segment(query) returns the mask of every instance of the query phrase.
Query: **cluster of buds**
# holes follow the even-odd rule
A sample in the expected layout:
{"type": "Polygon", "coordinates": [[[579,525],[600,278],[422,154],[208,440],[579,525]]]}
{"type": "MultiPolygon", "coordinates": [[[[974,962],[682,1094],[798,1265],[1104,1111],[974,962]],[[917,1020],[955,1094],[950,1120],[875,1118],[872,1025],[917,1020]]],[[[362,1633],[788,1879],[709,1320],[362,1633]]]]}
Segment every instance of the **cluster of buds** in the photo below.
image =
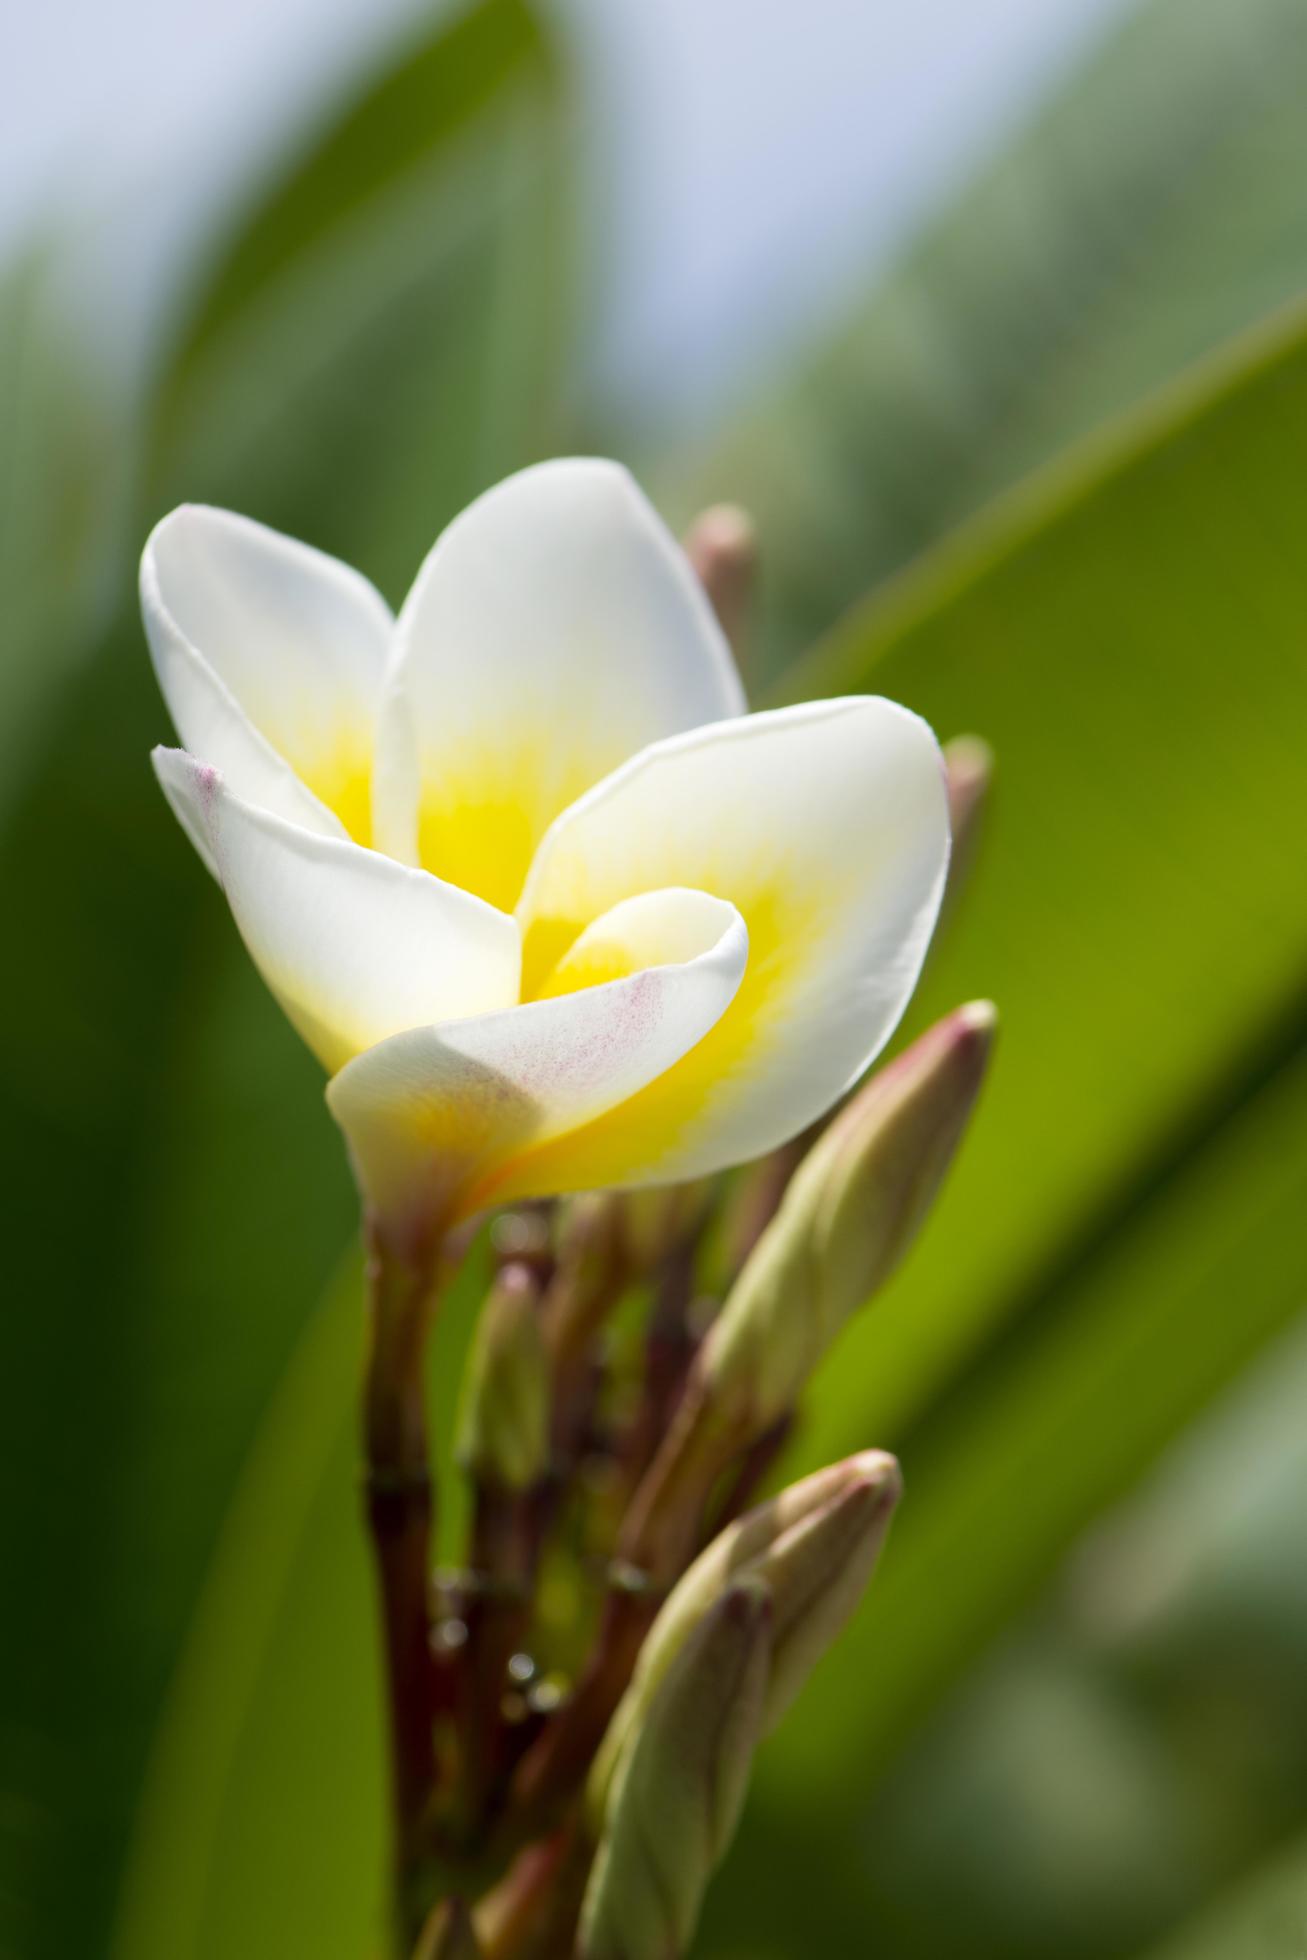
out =
{"type": "Polygon", "coordinates": [[[444,1900],[424,1931],[420,1954],[482,1954],[486,1960],[666,1960],[687,1950],[705,1888],[734,1831],[757,1742],[782,1715],[862,1598],[901,1490],[898,1464],[882,1451],[863,1451],[748,1507],[790,1431],[808,1379],[844,1323],[883,1287],[918,1230],[960,1140],[986,1068],[994,1011],[977,1003],[952,1013],[881,1071],[831,1120],[801,1158],[761,1164],[718,1203],[706,1188],[583,1199],[503,1215],[494,1234],[499,1266],[475,1331],[460,1412],[457,1456],[475,1492],[469,1570],[440,1575],[434,1632],[440,1748],[428,1830],[442,1885],[466,1888],[467,1912],[444,1900]],[[760,1188],[772,1190],[774,1215],[757,1228],[760,1188]],[[743,1219],[752,1245],[736,1267],[743,1219]]]}
{"type": "MultiPolygon", "coordinates": [[[[438,1960],[671,1960],[688,1951],[707,1884],[736,1830],[757,1743],[782,1716],[861,1599],[880,1553],[902,1485],[894,1458],[868,1449],[756,1502],[794,1428],[807,1382],[846,1322],[884,1287],[918,1232],[961,1140],[985,1072],[996,1019],[988,1003],[971,1003],[928,1030],[815,1130],[734,1179],[628,1194],[594,1194],[502,1212],[491,1229],[495,1274],[475,1327],[460,1403],[456,1455],[474,1494],[467,1567],[438,1574],[430,1607],[432,1771],[395,1952],[438,1960]]],[[[688,548],[735,639],[747,582],[750,537],[737,512],[702,519],[688,548]]],[[[990,771],[987,751],[970,737],[946,750],[958,872],[967,862],[990,771]]]]}

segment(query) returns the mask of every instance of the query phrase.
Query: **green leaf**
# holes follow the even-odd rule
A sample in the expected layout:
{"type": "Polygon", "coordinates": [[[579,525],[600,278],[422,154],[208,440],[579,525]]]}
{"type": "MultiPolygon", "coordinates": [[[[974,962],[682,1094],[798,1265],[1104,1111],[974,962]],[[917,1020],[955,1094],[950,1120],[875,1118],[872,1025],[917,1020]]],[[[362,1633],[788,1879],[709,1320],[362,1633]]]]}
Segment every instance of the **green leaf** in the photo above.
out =
{"type": "Polygon", "coordinates": [[[1129,1488],[1168,1442],[1300,1311],[1307,1275],[1300,1223],[1307,1182],[1307,1047],[1155,1187],[1135,1209],[954,1396],[943,1399],[906,1445],[909,1491],[894,1543],[855,1641],[837,1653],[819,1696],[792,1730],[783,1770],[863,1788],[886,1756],[938,1706],[943,1692],[1048,1573],[1087,1520],[1129,1488]],[[856,1737],[849,1734],[849,1699],[857,1695],[856,1737]]]}
{"type": "Polygon", "coordinates": [[[5,596],[4,657],[0,665],[0,818],[16,796],[63,689],[74,679],[104,595],[106,547],[114,538],[115,494],[127,480],[124,437],[111,427],[101,379],[60,313],[53,290],[58,261],[54,247],[26,249],[0,273],[0,590],[5,596]]]}
{"type": "MultiPolygon", "coordinates": [[[[306,1327],[271,1398],[219,1531],[153,1748],[113,1948],[117,1960],[280,1960],[303,1951],[320,1960],[356,1960],[370,1950],[381,1918],[385,1810],[382,1712],[372,1578],[361,1517],[356,1429],[362,1345],[361,1262],[350,1259],[306,1327]]],[[[483,1256],[471,1259],[440,1309],[430,1371],[438,1495],[456,1534],[465,1497],[452,1464],[455,1386],[487,1275],[483,1256]]]]}
{"type": "MultiPolygon", "coordinates": [[[[1086,1519],[1130,1489],[1164,1445],[1301,1309],[1307,1266],[1299,1224],[1307,1178],[1307,1052],[1263,1086],[1203,1150],[1186,1162],[959,1395],[946,1400],[906,1446],[907,1491],[881,1568],[860,1614],[762,1756],[739,1855],[722,1875],[710,1903],[703,1951],[715,1952],[730,1935],[759,1960],[803,1950],[835,1950],[852,1922],[872,1936],[893,1926],[876,1883],[886,1819],[902,1801],[930,1802],[938,1760],[909,1757],[898,1777],[898,1752],[913,1738],[948,1740],[954,1706],[948,1694],[1075,1541],[1086,1519]],[[811,1878],[801,1904],[790,1898],[784,1870],[796,1860],[811,1878]]],[[[1015,1952],[1001,1926],[973,1929],[976,1951],[1015,1952]]],[[[1096,1952],[1093,1925],[1078,1928],[1074,1952],[1096,1952]]],[[[1183,1865],[1172,1885],[1194,1884],[1196,1873],[1183,1865]]]]}
{"type": "Polygon", "coordinates": [[[880,1303],[852,1327],[814,1387],[796,1469],[876,1441],[902,1450],[908,1494],[868,1609],[765,1760],[766,1803],[797,1822],[799,1806],[839,1806],[870,1781],[1078,1531],[1286,1321],[1307,1288],[1300,1210],[1307,1184],[1302,980],[1307,967],[1307,918],[1299,901],[1307,789],[1298,749],[1307,706],[1301,642],[1307,595],[1300,478],[1307,428],[1307,317],[1300,310],[1158,405],[1148,418],[1011,501],[852,618],[793,680],[794,693],[878,689],[922,711],[942,730],[981,728],[1000,758],[993,821],[973,888],[916,1010],[919,1020],[977,992],[997,999],[1007,1026],[969,1144],[917,1253],[880,1303]]]}
{"type": "Polygon", "coordinates": [[[114,1952],[126,1960],[314,1952],[362,1955],[370,1945],[374,1899],[344,1878],[339,1834],[347,1825],[367,1872],[381,1872],[383,1804],[382,1733],[364,1543],[359,1521],[357,1444],[351,1420],[362,1350],[361,1263],[354,1260],[310,1322],[268,1407],[219,1534],[154,1748],[114,1952]],[[312,1861],[299,1897],[276,1883],[288,1850],[312,1861]],[[335,1665],[344,1657],[344,1693],[335,1665]]]}
{"type": "Polygon", "coordinates": [[[158,498],[230,502],[357,564],[398,599],[442,524],[476,493],[549,444],[571,261],[559,192],[570,134],[562,74],[553,49],[524,0],[480,0],[432,35],[352,106],[284,176],[223,253],[161,388],[155,421],[154,492],[158,498]]]}
{"type": "Polygon", "coordinates": [[[772,393],[691,473],[675,461],[668,472],[682,516],[712,499],[745,497],[760,521],[767,598],[762,664],[771,674],[824,630],[841,609],[1020,476],[1307,286],[1307,208],[1297,190],[1307,165],[1307,18],[1295,0],[1240,0],[1231,5],[1145,0],[1067,81],[999,159],[973,179],[786,389],[772,393]]]}
{"type": "Polygon", "coordinates": [[[1299,1960],[1303,1948],[1304,1897],[1307,1893],[1307,1842],[1299,1841],[1281,1852],[1172,1939],[1151,1950],[1146,1960],[1299,1960]]]}
{"type": "MultiPolygon", "coordinates": [[[[3,1011],[14,1036],[0,1052],[0,1176],[16,1222],[5,1250],[13,1310],[0,1318],[3,1567],[24,1609],[0,1620],[0,1743],[12,1831],[0,1887],[0,1945],[38,1960],[102,1951],[149,1736],[238,1470],[271,1390],[354,1222],[355,1208],[339,1139],[322,1103],[320,1077],[250,970],[224,907],[158,797],[147,750],[167,729],[131,599],[119,591],[115,624],[69,694],[59,726],[31,750],[29,776],[0,835],[0,865],[15,950],[3,971],[3,1011]]],[[[147,497],[218,496],[354,558],[392,585],[410,577],[444,517],[501,470],[530,460],[558,373],[554,302],[540,262],[557,236],[567,109],[557,65],[519,0],[484,0],[437,26],[353,117],[349,142],[328,130],[289,174],[272,224],[257,212],[230,251],[181,342],[157,423],[147,497]]]]}
{"type": "MultiPolygon", "coordinates": [[[[1262,1049],[1284,1052],[1299,1028],[1307,917],[1291,900],[1307,796],[1295,738],[1307,708],[1307,675],[1297,654],[1307,597],[1297,482],[1307,421],[1307,316],[1297,312],[1158,405],[1151,418],[1017,496],[848,621],[791,680],[794,695],[875,689],[918,709],[943,733],[979,728],[999,757],[993,819],[972,890],[914,1011],[920,1022],[968,993],[997,999],[1005,1030],[971,1144],[927,1241],[877,1310],[859,1323],[815,1406],[839,1408],[853,1362],[861,1377],[856,1418],[895,1436],[1023,1297],[1047,1286],[1159,1168],[1229,1107],[1262,1049]]],[[[849,1429],[848,1415],[823,1422],[824,1442],[849,1429]]]]}

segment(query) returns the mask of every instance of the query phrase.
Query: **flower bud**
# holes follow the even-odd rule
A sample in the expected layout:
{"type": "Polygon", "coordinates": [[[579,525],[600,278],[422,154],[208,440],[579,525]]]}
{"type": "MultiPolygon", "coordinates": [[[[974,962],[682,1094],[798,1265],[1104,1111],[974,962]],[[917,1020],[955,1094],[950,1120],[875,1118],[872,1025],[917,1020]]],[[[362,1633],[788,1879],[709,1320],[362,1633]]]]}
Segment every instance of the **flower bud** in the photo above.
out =
{"type": "Polygon", "coordinates": [[[743,1577],[726,1588],[692,1628],[660,1680],[647,1714],[605,1790],[598,1850],[581,1915],[578,1960],[672,1960],[689,1946],[707,1883],[735,1833],[762,1721],[770,1651],[772,1609],[767,1587],[759,1578],[743,1577]]]}
{"type": "Polygon", "coordinates": [[[583,1349],[619,1296],[626,1279],[627,1263],[622,1230],[621,1199],[613,1193],[586,1193],[572,1198],[559,1208],[556,1271],[542,1303],[543,1334],[557,1365],[583,1349]]]}
{"type": "Polygon", "coordinates": [[[962,1134],[985,1071],[997,1019],[992,1004],[981,1002],[961,1008],[930,1030],[862,1090],[821,1137],[791,1180],[783,1202],[752,1253],[704,1342],[695,1373],[706,1420],[733,1425],[749,1437],[759,1436],[792,1409],[808,1377],[847,1319],[887,1280],[912,1241],[935,1196],[962,1134]]]}
{"type": "Polygon", "coordinates": [[[556,1364],[565,1362],[586,1346],[630,1282],[650,1276],[702,1226],[714,1192],[712,1180],[703,1179],[677,1185],[619,1192],[581,1194],[560,1206],[557,1236],[557,1269],[543,1302],[544,1333],[556,1364]]]}
{"type": "Polygon", "coordinates": [[[716,1189],[712,1179],[699,1179],[683,1184],[637,1189],[619,1194],[623,1239],[632,1270],[640,1275],[649,1273],[702,1225],[716,1189]]]}
{"type": "Polygon", "coordinates": [[[500,1489],[521,1490],[536,1482],[547,1466],[549,1441],[549,1369],[537,1306],[537,1286],[527,1267],[512,1263],[500,1271],[482,1307],[467,1365],[457,1424],[456,1456],[461,1468],[480,1483],[500,1489]]]}
{"type": "Polygon", "coordinates": [[[754,524],[748,513],[735,505],[719,504],[706,509],[693,521],[685,536],[684,550],[705,589],[738,664],[757,572],[757,545],[754,524]]]}
{"type": "Polygon", "coordinates": [[[592,1802],[618,1773],[626,1748],[652,1717],[660,1684],[693,1631],[732,1585],[745,1575],[764,1581],[773,1603],[771,1653],[763,1719],[765,1731],[776,1724],[854,1610],[871,1575],[902,1488],[897,1461],[884,1452],[868,1450],[804,1478],[725,1528],[696,1560],[668,1596],[644,1643],[633,1677],[596,1758],[589,1791],[592,1802]]]}
{"type": "Polygon", "coordinates": [[[994,762],[993,753],[988,744],[975,735],[963,735],[947,743],[943,750],[952,842],[946,900],[949,905],[965,884],[973,862],[991,786],[994,762]]]}

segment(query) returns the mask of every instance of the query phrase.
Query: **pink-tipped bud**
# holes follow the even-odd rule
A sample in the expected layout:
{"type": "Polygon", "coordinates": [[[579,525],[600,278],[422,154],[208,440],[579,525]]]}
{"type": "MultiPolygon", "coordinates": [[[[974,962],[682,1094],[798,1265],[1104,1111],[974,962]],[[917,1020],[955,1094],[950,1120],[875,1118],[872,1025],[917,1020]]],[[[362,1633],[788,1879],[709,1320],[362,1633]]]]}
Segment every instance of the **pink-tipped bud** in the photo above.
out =
{"type": "Polygon", "coordinates": [[[983,1001],[956,1010],[868,1083],[820,1138],[794,1176],[776,1216],[758,1241],[700,1352],[696,1373],[705,1418],[757,1437],[791,1411],[809,1375],[850,1316],[885,1283],[912,1242],[934,1199],[963,1133],[985,1072],[996,1025],[995,1009],[983,1001]]]}
{"type": "Polygon", "coordinates": [[[751,517],[738,506],[720,503],[705,510],[692,523],[684,538],[685,551],[708,596],[734,654],[740,663],[757,573],[757,538],[751,517]]]}
{"type": "Polygon", "coordinates": [[[964,886],[973,864],[991,788],[994,765],[993,751],[985,741],[975,735],[963,735],[947,743],[943,750],[952,842],[947,892],[950,903],[964,886]]]}
{"type": "Polygon", "coordinates": [[[700,1555],[670,1593],[647,1636],[628,1690],[610,1725],[591,1774],[591,1802],[606,1789],[632,1739],[649,1719],[662,1679],[692,1631],[731,1585],[747,1574],[765,1582],[773,1603],[773,1627],[764,1726],[769,1729],[782,1716],[821,1656],[848,1620],[872,1574],[902,1487],[896,1459],[881,1451],[867,1451],[836,1463],[796,1483],[725,1528],[700,1555]]]}

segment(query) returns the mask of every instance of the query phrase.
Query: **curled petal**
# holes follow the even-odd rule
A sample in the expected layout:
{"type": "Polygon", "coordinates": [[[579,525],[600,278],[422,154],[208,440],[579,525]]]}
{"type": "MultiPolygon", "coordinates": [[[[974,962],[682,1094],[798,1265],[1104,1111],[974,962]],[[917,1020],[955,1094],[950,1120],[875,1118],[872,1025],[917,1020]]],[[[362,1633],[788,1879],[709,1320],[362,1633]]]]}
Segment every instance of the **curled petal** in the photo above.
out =
{"type": "Polygon", "coordinates": [[[716,891],[738,906],[750,934],[750,965],[733,1006],[694,1053],[637,1097],[559,1142],[533,1170],[543,1188],[563,1190],[695,1177],[762,1153],[803,1129],[854,1083],[891,1034],[912,992],[937,914],[948,860],[948,815],[940,752],[927,725],[908,711],[879,698],[851,698],[763,714],[669,739],[635,757],[558,818],[540,847],[518,910],[524,932],[523,990],[530,995],[582,939],[591,921],[644,889],[677,883],[716,891]]]}
{"type": "Polygon", "coordinates": [[[258,968],[299,1032],[329,1070],[402,1029],[510,1003],[517,998],[520,966],[519,929],[510,917],[420,871],[405,867],[348,841],[308,832],[243,801],[229,790],[216,770],[180,750],[157,749],[153,758],[162,786],[182,824],[222,883],[239,929],[258,968]]]}
{"type": "Polygon", "coordinates": [[[140,578],[143,616],[159,682],[183,745],[223,771],[233,789],[246,800],[312,830],[370,840],[370,779],[377,704],[394,621],[370,583],[339,561],[241,516],[204,506],[182,506],[158,523],[146,544],[140,578]]]}
{"type": "Polygon", "coordinates": [[[378,735],[377,834],[383,847],[509,909],[517,899],[536,843],[559,811],[638,749],[666,735],[743,712],[743,695],[722,631],[688,561],[625,470],[610,461],[558,460],[523,471],[488,491],[449,526],[430,554],[401,612],[378,735]]]}
{"type": "Polygon", "coordinates": [[[747,935],[735,908],[698,892],[673,895],[689,903],[666,908],[681,915],[673,959],[615,979],[442,1026],[412,1028],[356,1057],[328,1084],[328,1101],[349,1142],[361,1183],[375,1209],[398,1230],[420,1231],[471,1213],[510,1189],[514,1196],[555,1190],[534,1168],[554,1141],[635,1096],[700,1042],[731,1004],[749,959],[747,935]]]}

